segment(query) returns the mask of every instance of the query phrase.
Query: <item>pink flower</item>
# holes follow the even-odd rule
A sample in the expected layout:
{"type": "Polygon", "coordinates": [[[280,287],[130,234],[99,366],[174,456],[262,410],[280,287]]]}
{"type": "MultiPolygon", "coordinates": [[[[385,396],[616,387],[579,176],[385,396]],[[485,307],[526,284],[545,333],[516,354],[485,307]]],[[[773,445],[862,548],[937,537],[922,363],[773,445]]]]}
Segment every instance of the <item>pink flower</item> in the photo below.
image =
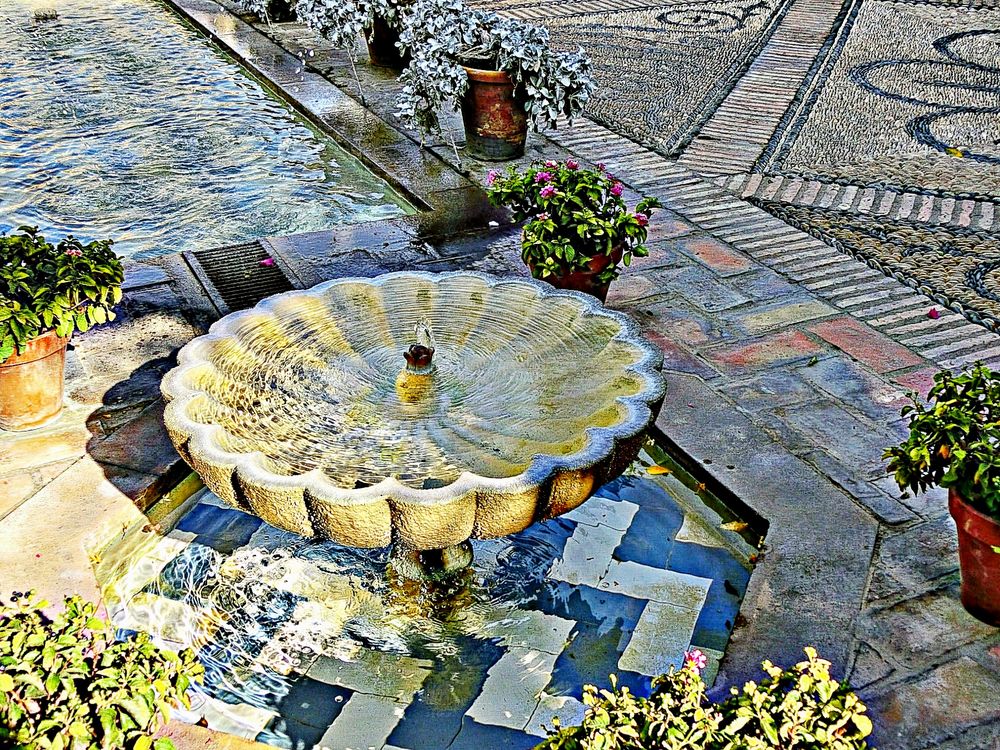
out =
{"type": "Polygon", "coordinates": [[[927,313],[927,317],[931,319],[938,319],[940,316],[940,312],[936,308],[932,307],[927,313]]]}
{"type": "Polygon", "coordinates": [[[534,179],[535,183],[547,183],[552,181],[553,177],[552,173],[545,171],[536,173],[534,179]]]}
{"type": "Polygon", "coordinates": [[[536,219],[540,221],[547,221],[550,217],[550,215],[546,212],[542,212],[538,214],[537,213],[536,219]]]}
{"type": "Polygon", "coordinates": [[[610,193],[615,196],[620,196],[623,194],[624,188],[623,184],[619,182],[615,182],[610,189],[610,193]]]}
{"type": "Polygon", "coordinates": [[[540,190],[540,196],[543,198],[549,198],[555,195],[556,191],[555,187],[551,185],[547,185],[540,190]]]}
{"type": "Polygon", "coordinates": [[[73,248],[71,247],[65,251],[66,256],[77,257],[82,256],[82,251],[78,248],[73,248]]]}
{"type": "Polygon", "coordinates": [[[684,657],[685,666],[687,666],[697,673],[701,673],[707,665],[707,658],[705,654],[698,649],[693,649],[693,650],[685,652],[684,657]]]}
{"type": "Polygon", "coordinates": [[[558,167],[558,164],[554,161],[549,160],[545,162],[545,166],[550,169],[554,169],[558,167]]]}
{"type": "Polygon", "coordinates": [[[640,213],[636,213],[635,216],[636,221],[640,227],[646,227],[649,222],[649,218],[646,214],[640,213]]]}
{"type": "Polygon", "coordinates": [[[597,169],[602,172],[606,170],[606,166],[604,163],[600,163],[597,165],[597,169]]]}
{"type": "Polygon", "coordinates": [[[566,162],[567,169],[571,170],[575,170],[579,169],[579,162],[573,159],[568,159],[566,162]]]}
{"type": "Polygon", "coordinates": [[[259,265],[269,267],[273,266],[275,262],[273,258],[266,258],[261,260],[259,265]]]}
{"type": "Polygon", "coordinates": [[[488,186],[492,186],[495,183],[499,176],[499,172],[496,170],[489,170],[486,181],[488,186]]]}

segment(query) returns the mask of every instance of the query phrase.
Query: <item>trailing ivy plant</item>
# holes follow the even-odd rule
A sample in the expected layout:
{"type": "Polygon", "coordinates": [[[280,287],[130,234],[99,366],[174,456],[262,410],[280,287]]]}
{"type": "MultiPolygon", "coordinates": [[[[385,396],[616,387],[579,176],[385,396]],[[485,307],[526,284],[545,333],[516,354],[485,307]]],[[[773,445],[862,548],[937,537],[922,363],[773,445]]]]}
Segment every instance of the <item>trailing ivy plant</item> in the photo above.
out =
{"type": "Polygon", "coordinates": [[[71,236],[55,244],[46,241],[35,227],[22,226],[14,235],[0,235],[0,364],[38,336],[53,329],[60,337],[114,320],[113,306],[120,302],[122,295],[123,268],[120,259],[112,250],[111,240],[95,241],[85,245],[71,236]]]}
{"type": "Polygon", "coordinates": [[[729,697],[714,705],[706,696],[706,687],[700,675],[707,659],[697,650],[686,654],[683,667],[655,679],[650,698],[639,697],[612,681],[612,690],[599,690],[590,685],[584,688],[585,717],[579,726],[561,727],[555,718],[547,739],[536,747],[541,750],[863,750],[873,727],[864,706],[847,683],[832,679],[829,662],[818,658],[814,648],[805,648],[807,659],[784,671],[767,661],[762,664],[767,677],[759,683],[749,682],[740,689],[733,687],[729,697]]]}
{"type": "Polygon", "coordinates": [[[377,16],[394,28],[398,28],[399,8],[409,0],[298,0],[295,4],[295,14],[299,20],[320,33],[337,47],[352,50],[356,47],[358,37],[369,33],[377,16]]]}
{"type": "MultiPolygon", "coordinates": [[[[649,254],[645,244],[648,234],[648,225],[652,211],[662,204],[654,197],[645,197],[631,210],[623,199],[624,185],[603,169],[585,169],[574,159],[563,162],[537,162],[523,171],[511,166],[505,172],[491,171],[487,179],[488,194],[493,205],[509,207],[516,222],[524,221],[521,258],[533,268],[534,277],[543,278],[586,269],[596,256],[611,256],[621,251],[623,264],[629,265],[633,256],[643,257],[649,254]]],[[[609,282],[618,276],[618,266],[612,262],[598,275],[601,282],[609,282]]]]}
{"type": "Polygon", "coordinates": [[[400,99],[399,114],[407,123],[424,133],[439,129],[438,111],[447,105],[457,109],[468,82],[461,65],[490,66],[509,74],[515,86],[515,94],[524,101],[529,119],[535,129],[554,127],[559,116],[573,118],[583,110],[595,86],[591,63],[582,51],[559,51],[552,49],[546,29],[518,20],[501,17],[495,13],[466,8],[460,0],[415,0],[401,12],[401,46],[411,54],[411,64],[400,77],[405,86],[400,99]]]}
{"type": "Polygon", "coordinates": [[[901,414],[909,420],[910,435],[899,445],[888,449],[883,456],[889,460],[888,472],[893,473],[900,489],[916,492],[935,486],[954,489],[968,504],[1000,521],[1000,375],[978,362],[957,375],[947,371],[937,373],[928,395],[928,404],[911,393],[911,404],[904,407],[901,414]]]}
{"type": "Polygon", "coordinates": [[[190,649],[178,654],[156,647],[145,633],[123,642],[113,642],[109,625],[95,614],[96,606],[77,597],[67,597],[63,611],[51,617],[44,612],[49,603],[35,598],[33,594],[14,594],[9,604],[0,603],[0,746],[34,750],[173,750],[173,744],[167,739],[154,737],[158,729],[168,719],[172,706],[190,706],[186,693],[193,682],[201,680],[203,669],[190,649]]]}

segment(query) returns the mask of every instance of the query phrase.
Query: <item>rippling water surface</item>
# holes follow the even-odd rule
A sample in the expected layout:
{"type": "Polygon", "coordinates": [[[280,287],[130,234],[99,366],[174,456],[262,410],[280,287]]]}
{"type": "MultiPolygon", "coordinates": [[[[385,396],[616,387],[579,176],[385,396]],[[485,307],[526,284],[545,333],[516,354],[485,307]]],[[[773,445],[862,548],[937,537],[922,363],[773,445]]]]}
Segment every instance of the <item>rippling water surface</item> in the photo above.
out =
{"type": "Polygon", "coordinates": [[[186,720],[284,748],[380,748],[384,745],[412,750],[444,750],[460,732],[467,737],[451,748],[527,750],[538,742],[536,734],[558,709],[571,718],[586,683],[607,686],[610,672],[637,694],[649,690],[649,677],[677,662],[689,642],[706,652],[715,665],[721,657],[749,577],[750,545],[724,525],[735,518],[659,452],[654,459],[644,455],[627,475],[607,485],[578,510],[503,539],[474,541],[474,564],[445,582],[414,582],[398,575],[389,549],[353,549],[280,531],[202,491],[154,528],[135,526],[95,559],[105,604],[121,636],[144,630],[169,647],[193,646],[207,671],[186,720]],[[650,476],[644,468],[653,461],[673,467],[668,475],[650,476]],[[691,590],[708,591],[692,601],[691,590]]]}
{"type": "Polygon", "coordinates": [[[151,255],[230,244],[259,236],[319,230],[338,224],[388,218],[412,210],[391,188],[327,138],[320,135],[197,32],[187,26],[157,0],[1,0],[0,5],[0,231],[31,223],[54,235],[72,233],[83,239],[114,238],[120,254],[151,255]],[[37,14],[56,7],[59,18],[42,21],[37,14]]]}

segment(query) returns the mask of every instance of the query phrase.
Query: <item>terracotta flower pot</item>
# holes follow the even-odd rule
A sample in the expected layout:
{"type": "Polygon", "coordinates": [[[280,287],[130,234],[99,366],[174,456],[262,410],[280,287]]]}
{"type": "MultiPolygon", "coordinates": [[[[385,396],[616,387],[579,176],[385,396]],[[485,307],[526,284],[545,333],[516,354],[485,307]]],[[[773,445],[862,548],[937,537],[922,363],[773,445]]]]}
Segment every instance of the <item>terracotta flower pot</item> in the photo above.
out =
{"type": "Polygon", "coordinates": [[[1000,627],[1000,521],[983,514],[969,505],[952,489],[949,493],[949,509],[957,524],[961,573],[961,601],[966,610],[976,618],[991,625],[1000,627]]]}
{"type": "Polygon", "coordinates": [[[469,87],[463,96],[461,106],[466,135],[467,149],[471,155],[482,160],[499,161],[514,159],[524,155],[528,123],[524,98],[516,94],[514,84],[506,72],[464,66],[469,78],[469,87]]]}
{"type": "MultiPolygon", "coordinates": [[[[619,264],[623,255],[622,247],[616,247],[610,255],[601,255],[593,257],[588,264],[587,270],[578,270],[551,275],[542,279],[558,288],[579,291],[589,294],[596,297],[604,303],[610,287],[610,282],[601,282],[598,278],[599,274],[610,266],[619,264]]],[[[534,277],[534,264],[529,261],[527,264],[534,277]]]]}
{"type": "Polygon", "coordinates": [[[69,338],[58,337],[52,330],[30,341],[22,353],[14,355],[0,364],[0,429],[16,431],[32,429],[43,425],[58,416],[63,406],[65,353],[69,338]]]}
{"type": "Polygon", "coordinates": [[[390,68],[396,70],[402,70],[409,62],[409,55],[402,53],[396,45],[399,40],[399,32],[380,16],[376,15],[373,21],[373,26],[365,36],[371,65],[390,68]]]}

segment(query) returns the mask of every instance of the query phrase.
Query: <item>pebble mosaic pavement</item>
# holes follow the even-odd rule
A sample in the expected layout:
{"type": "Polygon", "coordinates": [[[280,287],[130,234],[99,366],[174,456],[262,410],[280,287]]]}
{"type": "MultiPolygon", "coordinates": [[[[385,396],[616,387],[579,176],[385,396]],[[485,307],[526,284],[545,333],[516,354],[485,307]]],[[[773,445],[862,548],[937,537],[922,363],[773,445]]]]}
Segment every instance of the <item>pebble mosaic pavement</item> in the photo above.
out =
{"type": "Polygon", "coordinates": [[[1000,307],[994,283],[995,228],[1000,222],[1000,6],[993,0],[801,0],[785,3],[545,3],[522,0],[480,0],[478,5],[546,24],[557,44],[585,47],[594,59],[601,87],[587,114],[604,125],[670,157],[792,224],[964,313],[975,322],[995,328],[1000,307]],[[851,235],[907,235],[886,252],[876,252],[851,235]]]}

